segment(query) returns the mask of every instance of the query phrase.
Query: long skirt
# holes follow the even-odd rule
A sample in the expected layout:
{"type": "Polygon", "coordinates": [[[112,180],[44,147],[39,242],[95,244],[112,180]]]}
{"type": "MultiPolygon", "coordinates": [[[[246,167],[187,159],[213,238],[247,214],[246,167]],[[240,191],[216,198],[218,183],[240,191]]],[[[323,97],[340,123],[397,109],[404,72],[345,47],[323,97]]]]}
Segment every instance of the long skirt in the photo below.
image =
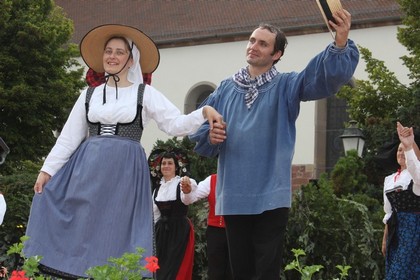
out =
{"type": "Polygon", "coordinates": [[[397,215],[397,225],[395,234],[392,239],[387,250],[386,261],[386,280],[420,280],[420,213],[398,212],[397,215]]]}
{"type": "MultiPolygon", "coordinates": [[[[135,252],[137,247],[144,248],[143,258],[153,254],[153,227],[152,200],[149,170],[145,153],[139,142],[116,136],[100,136],[89,138],[81,144],[69,160],[49,181],[41,194],[34,194],[26,235],[30,238],[25,243],[24,252],[27,257],[37,255],[42,256],[41,264],[50,268],[74,275],[86,277],[85,271],[91,267],[107,264],[110,257],[120,258],[125,252],[135,252]]],[[[143,277],[150,277],[150,273],[145,273],[143,277]]]]}
{"type": "Polygon", "coordinates": [[[156,224],[156,250],[160,268],[157,272],[157,280],[191,280],[192,278],[194,257],[194,245],[195,243],[193,226],[190,220],[186,217],[173,217],[168,219],[165,217],[159,220],[156,224]]]}

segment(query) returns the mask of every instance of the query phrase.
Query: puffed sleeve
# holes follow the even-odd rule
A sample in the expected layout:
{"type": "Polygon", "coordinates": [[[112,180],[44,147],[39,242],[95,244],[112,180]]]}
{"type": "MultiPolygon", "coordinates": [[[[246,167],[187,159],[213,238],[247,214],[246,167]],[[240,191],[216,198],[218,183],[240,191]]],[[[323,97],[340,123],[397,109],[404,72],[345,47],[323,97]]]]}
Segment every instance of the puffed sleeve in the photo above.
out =
{"type": "Polygon", "coordinates": [[[416,195],[420,196],[420,162],[417,158],[415,153],[413,149],[410,150],[405,152],[406,161],[407,167],[408,172],[409,172],[413,179],[413,191],[416,195]]]}
{"type": "Polygon", "coordinates": [[[142,116],[144,125],[146,125],[151,118],[156,122],[159,129],[171,136],[185,136],[194,133],[206,120],[203,115],[202,108],[196,110],[187,115],[181,114],[180,110],[167,99],[164,95],[154,88],[150,86],[146,86],[143,99],[143,105],[142,116]]]}
{"type": "Polygon", "coordinates": [[[201,199],[208,197],[208,196],[210,192],[210,186],[211,176],[208,176],[206,179],[197,184],[192,184],[192,189],[190,193],[189,194],[185,194],[181,192],[181,197],[184,204],[188,205],[193,203],[201,199]]]}

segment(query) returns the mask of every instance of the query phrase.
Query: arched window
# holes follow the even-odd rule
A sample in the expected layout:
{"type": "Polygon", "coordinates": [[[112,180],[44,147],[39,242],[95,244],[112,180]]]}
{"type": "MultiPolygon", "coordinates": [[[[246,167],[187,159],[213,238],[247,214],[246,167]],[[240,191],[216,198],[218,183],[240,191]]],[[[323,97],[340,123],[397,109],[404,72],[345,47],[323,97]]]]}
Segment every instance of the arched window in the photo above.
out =
{"type": "Polygon", "coordinates": [[[185,103],[184,109],[184,113],[187,114],[197,109],[204,100],[215,90],[216,86],[213,84],[207,82],[203,82],[193,86],[189,92],[187,93],[185,103]]]}

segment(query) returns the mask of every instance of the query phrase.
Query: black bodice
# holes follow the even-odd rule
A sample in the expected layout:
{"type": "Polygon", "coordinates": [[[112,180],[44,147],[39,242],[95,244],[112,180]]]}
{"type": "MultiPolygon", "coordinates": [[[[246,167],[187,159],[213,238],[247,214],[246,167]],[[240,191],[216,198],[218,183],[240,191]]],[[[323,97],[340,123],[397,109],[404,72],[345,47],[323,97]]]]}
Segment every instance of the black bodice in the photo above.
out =
{"type": "Polygon", "coordinates": [[[161,213],[161,219],[168,219],[180,217],[186,217],[188,212],[188,206],[182,203],[180,196],[180,184],[178,184],[176,190],[177,194],[176,196],[176,200],[170,201],[156,201],[156,197],[159,191],[160,187],[160,186],[156,189],[155,193],[154,198],[155,203],[159,209],[161,213]]]}
{"type": "Polygon", "coordinates": [[[119,123],[111,125],[107,124],[97,123],[90,122],[88,118],[89,104],[90,100],[95,88],[93,87],[89,87],[86,94],[86,99],[85,103],[86,111],[86,117],[88,122],[89,130],[89,137],[93,136],[102,135],[117,135],[129,138],[135,141],[140,141],[142,136],[143,131],[143,127],[141,114],[143,106],[142,105],[145,86],[144,84],[140,84],[138,88],[137,97],[137,108],[136,115],[133,121],[129,123],[119,123]]]}
{"type": "Polygon", "coordinates": [[[391,192],[386,193],[386,195],[392,207],[392,211],[395,212],[420,212],[420,196],[417,196],[413,191],[413,182],[411,182],[407,189],[408,190],[403,190],[397,189],[391,192]]]}

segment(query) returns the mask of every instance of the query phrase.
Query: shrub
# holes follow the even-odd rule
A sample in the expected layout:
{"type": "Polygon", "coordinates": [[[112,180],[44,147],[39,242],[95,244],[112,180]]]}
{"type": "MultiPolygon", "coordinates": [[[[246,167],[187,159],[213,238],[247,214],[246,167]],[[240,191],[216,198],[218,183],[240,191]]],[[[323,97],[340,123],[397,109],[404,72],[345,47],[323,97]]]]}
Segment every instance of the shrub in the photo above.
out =
{"type": "Polygon", "coordinates": [[[13,244],[19,241],[20,237],[25,234],[31,204],[34,193],[33,188],[40,166],[29,161],[27,161],[22,163],[22,168],[18,170],[14,170],[13,174],[4,176],[0,174],[0,190],[4,195],[7,205],[7,210],[5,215],[3,224],[0,227],[0,265],[6,266],[14,269],[18,264],[20,260],[17,255],[9,256],[6,253],[9,247],[13,244]]]}

